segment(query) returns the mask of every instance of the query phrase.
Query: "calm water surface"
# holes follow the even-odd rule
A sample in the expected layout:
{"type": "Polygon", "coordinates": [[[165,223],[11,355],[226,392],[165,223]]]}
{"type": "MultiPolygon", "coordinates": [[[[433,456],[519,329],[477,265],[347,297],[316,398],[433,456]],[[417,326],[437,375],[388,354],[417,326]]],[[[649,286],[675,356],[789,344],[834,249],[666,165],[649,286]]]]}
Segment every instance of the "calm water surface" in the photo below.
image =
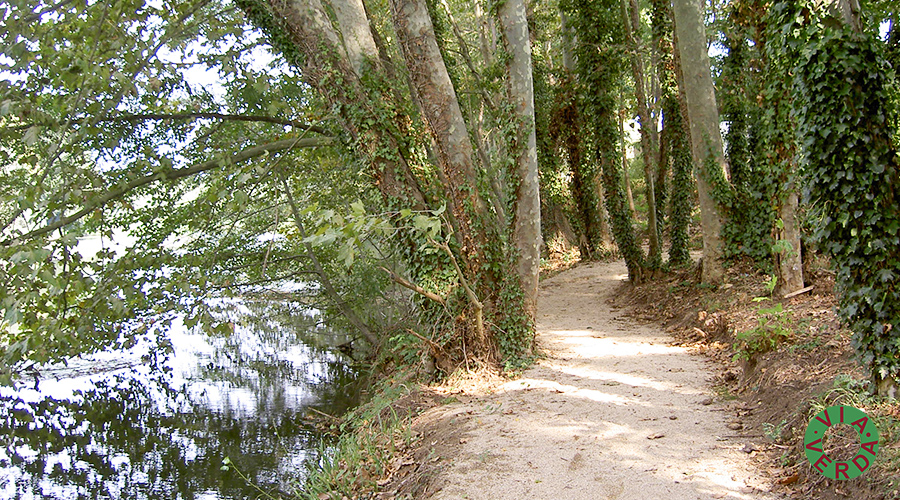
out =
{"type": "Polygon", "coordinates": [[[177,319],[167,334],[174,352],[163,357],[160,350],[147,344],[128,351],[98,355],[63,366],[41,370],[36,382],[30,379],[17,389],[0,388],[0,499],[239,499],[259,497],[262,490],[276,497],[299,490],[307,468],[316,466],[319,450],[328,443],[309,417],[312,409],[338,416],[358,403],[357,374],[329,345],[343,344],[347,339],[317,324],[318,316],[295,303],[244,299],[227,307],[236,330],[233,336],[212,337],[187,331],[177,319]],[[234,465],[223,471],[225,457],[234,465]],[[158,358],[155,369],[148,359],[158,358]]]}

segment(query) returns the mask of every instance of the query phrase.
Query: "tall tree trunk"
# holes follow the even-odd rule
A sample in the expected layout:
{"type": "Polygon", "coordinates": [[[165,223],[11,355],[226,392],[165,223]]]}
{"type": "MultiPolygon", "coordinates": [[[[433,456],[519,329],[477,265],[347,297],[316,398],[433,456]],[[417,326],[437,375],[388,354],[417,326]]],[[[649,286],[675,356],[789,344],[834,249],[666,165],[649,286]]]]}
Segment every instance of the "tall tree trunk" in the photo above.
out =
{"type": "Polygon", "coordinates": [[[574,49],[576,42],[575,34],[565,12],[560,11],[562,35],[563,64],[567,77],[560,82],[562,104],[555,117],[558,134],[561,138],[571,174],[570,187],[575,208],[574,213],[580,233],[578,244],[582,259],[590,260],[599,257],[602,251],[608,251],[611,247],[611,236],[602,194],[602,185],[597,175],[595,163],[591,163],[584,153],[586,144],[583,138],[584,118],[575,96],[577,83],[573,80],[577,70],[574,49]]]}
{"type": "Polygon", "coordinates": [[[632,182],[628,170],[628,159],[623,155],[622,167],[623,169],[624,185],[628,206],[632,219],[637,219],[637,213],[633,193],[632,182]]]}
{"type": "MultiPolygon", "coordinates": [[[[735,57],[731,78],[735,83],[735,89],[750,88],[755,79],[759,79],[758,87],[742,100],[735,100],[734,104],[746,110],[744,114],[751,127],[747,139],[748,164],[767,167],[763,175],[758,168],[742,173],[736,169],[733,161],[729,161],[732,171],[732,182],[739,194],[742,185],[752,185],[757,193],[771,192],[778,203],[773,224],[774,248],[768,249],[774,264],[777,279],[774,294],[784,295],[804,287],[804,276],[800,226],[798,216],[799,196],[796,184],[798,152],[796,134],[796,122],[791,116],[792,77],[785,66],[786,59],[780,47],[769,43],[770,31],[764,18],[766,7],[760,2],[748,4],[749,8],[729,13],[733,24],[750,30],[736,29],[734,39],[729,45],[729,51],[738,56],[752,48],[745,42],[748,37],[755,41],[753,48],[762,62],[763,72],[748,71],[747,65],[748,57],[735,57]],[[765,189],[774,177],[778,182],[774,182],[774,189],[765,189]],[[763,95],[763,100],[746,99],[754,95],[763,95]],[[761,117],[763,109],[769,109],[764,122],[761,117]]],[[[746,232],[744,238],[753,237],[746,232]]]]}
{"type": "Polygon", "coordinates": [[[712,284],[720,284],[724,277],[722,233],[723,219],[720,208],[712,193],[716,185],[725,183],[725,162],[724,149],[719,124],[719,118],[707,49],[707,37],[704,22],[704,9],[702,0],[680,0],[673,3],[677,49],[680,55],[684,82],[684,88],[694,164],[697,174],[698,190],[703,230],[703,253],[702,282],[712,284]]]}
{"type": "Polygon", "coordinates": [[[640,121],[641,147],[646,188],[646,199],[648,207],[648,229],[649,251],[647,263],[649,268],[658,268],[662,262],[657,219],[656,194],[656,172],[659,161],[657,146],[657,134],[656,125],[651,116],[645,88],[645,76],[639,36],[640,23],[639,18],[639,9],[636,0],[622,0],[622,10],[625,27],[626,39],[630,49],[632,74],[635,86],[636,107],[640,121]]]}
{"type": "Polygon", "coordinates": [[[484,5],[487,0],[475,0],[474,5],[475,13],[475,17],[478,24],[479,44],[482,57],[484,64],[490,66],[494,61],[497,41],[496,30],[494,25],[493,18],[486,10],[484,5]]]}
{"type": "MultiPolygon", "coordinates": [[[[406,132],[398,130],[388,130],[389,126],[404,127],[404,123],[380,124],[376,127],[360,122],[352,114],[376,116],[389,112],[386,108],[396,104],[393,96],[387,89],[379,98],[362,99],[370,91],[365,88],[356,69],[350,61],[350,57],[340,35],[336,30],[320,0],[269,0],[267,8],[261,7],[259,3],[247,0],[235,0],[256,24],[266,31],[275,48],[281,51],[290,63],[302,69],[305,82],[319,90],[324,97],[339,113],[340,124],[371,163],[376,185],[386,198],[403,201],[417,209],[424,209],[428,204],[412,173],[397,138],[406,132]],[[335,78],[341,80],[343,85],[334,85],[335,78]]],[[[357,45],[357,57],[360,61],[369,55],[364,42],[357,45]]],[[[368,26],[364,27],[357,26],[351,29],[363,40],[368,26]]],[[[352,23],[362,21],[357,16],[348,15],[343,21],[352,23]]]]}
{"type": "Polygon", "coordinates": [[[525,296],[525,309],[531,320],[535,320],[541,241],[539,180],[534,110],[534,96],[530,39],[524,0],[506,0],[500,4],[498,14],[508,55],[507,65],[509,97],[514,106],[519,128],[516,146],[511,150],[517,154],[515,175],[511,176],[517,183],[515,194],[515,211],[513,223],[513,240],[517,253],[517,271],[521,288],[525,296]]]}
{"type": "Polygon", "coordinates": [[[611,229],[609,221],[609,215],[606,208],[604,187],[599,175],[594,175],[593,182],[597,203],[597,210],[599,234],[599,244],[594,247],[598,246],[604,252],[609,253],[613,251],[614,247],[614,243],[611,229]]]}
{"type": "Polygon", "coordinates": [[[492,228],[483,226],[488,221],[486,205],[477,187],[477,172],[474,162],[474,152],[454,88],[436,40],[433,27],[426,3],[422,0],[391,0],[392,18],[403,55],[416,91],[416,98],[424,119],[435,140],[435,153],[449,199],[451,212],[457,224],[459,242],[464,256],[469,257],[464,259],[470,278],[481,273],[480,265],[486,261],[484,243],[490,240],[487,236],[492,228]]]}
{"type": "MultiPolygon", "coordinates": [[[[669,0],[652,0],[653,9],[652,18],[654,42],[658,55],[658,66],[657,73],[660,84],[660,93],[663,122],[663,129],[660,135],[660,165],[657,187],[660,193],[665,188],[666,170],[671,168],[672,173],[669,218],[669,264],[673,266],[681,266],[690,262],[688,228],[692,205],[693,181],[691,175],[692,165],[690,147],[683,109],[683,97],[679,90],[680,74],[678,56],[675,49],[671,7],[669,0]]],[[[663,196],[657,196],[657,201],[661,206],[663,196]]]]}
{"type": "Polygon", "coordinates": [[[629,170],[629,166],[625,128],[625,122],[626,114],[625,110],[621,110],[618,115],[619,132],[621,153],[621,159],[622,171],[624,179],[624,188],[628,205],[632,220],[637,220],[637,215],[629,170]]]}
{"type": "Polygon", "coordinates": [[[368,60],[378,62],[378,50],[370,28],[369,21],[362,0],[332,0],[330,4],[337,20],[348,57],[357,75],[362,76],[364,63],[368,60]]]}

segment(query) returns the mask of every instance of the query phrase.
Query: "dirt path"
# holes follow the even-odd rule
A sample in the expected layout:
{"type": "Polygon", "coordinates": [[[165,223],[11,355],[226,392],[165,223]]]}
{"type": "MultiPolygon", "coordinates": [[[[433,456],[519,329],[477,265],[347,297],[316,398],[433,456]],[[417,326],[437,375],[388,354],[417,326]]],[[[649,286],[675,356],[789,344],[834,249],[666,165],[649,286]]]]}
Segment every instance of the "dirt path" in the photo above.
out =
{"type": "Polygon", "coordinates": [[[711,401],[707,381],[711,376],[702,358],[666,344],[667,337],[663,332],[639,325],[610,308],[606,300],[619,290],[626,271],[621,263],[582,265],[542,282],[538,318],[539,344],[547,356],[518,380],[507,383],[491,395],[435,408],[422,417],[445,430],[442,439],[454,441],[451,456],[432,458],[448,461],[426,497],[436,499],[560,499],[768,499],[777,497],[764,491],[766,482],[740,449],[744,444],[727,425],[727,414],[711,401]]]}

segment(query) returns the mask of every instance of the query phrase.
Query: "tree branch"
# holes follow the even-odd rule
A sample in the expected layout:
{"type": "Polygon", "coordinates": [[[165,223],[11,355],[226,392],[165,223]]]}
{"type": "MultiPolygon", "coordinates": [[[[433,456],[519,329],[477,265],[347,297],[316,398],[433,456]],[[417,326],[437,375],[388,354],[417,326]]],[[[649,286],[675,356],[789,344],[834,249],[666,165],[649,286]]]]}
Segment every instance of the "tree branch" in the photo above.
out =
{"type": "Polygon", "coordinates": [[[388,273],[392,280],[396,283],[429,299],[445,306],[445,300],[440,296],[432,292],[430,292],[398,275],[394,272],[384,267],[380,266],[380,269],[388,273]]]}
{"type": "Polygon", "coordinates": [[[434,246],[444,251],[449,257],[458,275],[460,282],[464,289],[470,302],[475,307],[476,330],[480,341],[483,345],[486,339],[483,316],[483,303],[479,300],[466,279],[452,251],[447,243],[438,243],[429,237],[429,242],[434,246]]]}
{"type": "MultiPolygon", "coordinates": [[[[333,285],[320,261],[315,254],[313,247],[309,242],[302,243],[306,250],[314,271],[326,293],[337,306],[346,319],[363,335],[373,348],[377,348],[380,343],[378,337],[343,299],[333,285]]],[[[283,178],[284,192],[290,206],[295,225],[302,239],[306,239],[306,233],[301,220],[301,215],[292,195],[287,180],[283,178]]]]}
{"type": "Polygon", "coordinates": [[[63,0],[53,5],[49,6],[42,10],[34,13],[30,15],[23,18],[22,21],[26,23],[29,23],[40,20],[41,16],[47,13],[55,11],[63,7],[68,4],[72,3],[75,0],[63,0]]]}
{"type": "MultiPolygon", "coordinates": [[[[213,112],[198,112],[196,113],[180,113],[170,114],[154,113],[134,114],[96,118],[91,117],[74,118],[64,123],[71,124],[80,124],[90,121],[97,123],[102,122],[135,122],[156,120],[161,121],[169,120],[174,121],[182,121],[200,119],[215,119],[227,121],[259,122],[290,126],[303,129],[304,132],[312,132],[323,135],[332,135],[329,131],[319,126],[313,125],[298,121],[268,116],[228,114],[213,112]]],[[[48,126],[61,125],[59,121],[53,122],[35,122],[8,127],[4,127],[5,130],[14,131],[24,130],[34,126],[48,126]]]]}
{"type": "Polygon", "coordinates": [[[236,164],[268,153],[298,148],[324,146],[334,143],[333,138],[308,138],[306,139],[287,139],[250,148],[226,158],[212,160],[189,167],[178,169],[168,169],[136,179],[95,199],[88,202],[81,210],[15,238],[11,238],[0,242],[1,246],[11,246],[44,235],[74,222],[111,201],[119,198],[139,187],[158,181],[169,180],[175,180],[220,167],[226,164],[236,164]]]}

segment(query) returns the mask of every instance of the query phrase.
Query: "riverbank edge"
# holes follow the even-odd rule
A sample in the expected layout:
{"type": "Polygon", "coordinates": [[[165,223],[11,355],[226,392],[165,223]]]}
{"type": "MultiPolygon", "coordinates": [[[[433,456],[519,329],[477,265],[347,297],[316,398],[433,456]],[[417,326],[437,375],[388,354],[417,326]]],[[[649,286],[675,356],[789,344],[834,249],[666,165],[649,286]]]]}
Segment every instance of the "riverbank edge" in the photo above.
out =
{"type": "Polygon", "coordinates": [[[412,371],[384,379],[375,384],[371,398],[332,424],[332,432],[339,436],[337,442],[323,451],[315,467],[311,467],[297,498],[305,500],[332,500],[389,498],[398,500],[417,498],[430,483],[430,478],[440,467],[440,457],[416,457],[424,460],[410,458],[415,450],[421,449],[425,434],[416,428],[416,418],[432,407],[459,401],[455,395],[472,392],[471,388],[461,389],[451,379],[461,376],[469,380],[470,385],[493,386],[505,378],[486,370],[479,373],[457,374],[439,385],[430,385],[415,379],[416,374],[412,371]],[[435,467],[419,467],[423,461],[435,467]]]}

